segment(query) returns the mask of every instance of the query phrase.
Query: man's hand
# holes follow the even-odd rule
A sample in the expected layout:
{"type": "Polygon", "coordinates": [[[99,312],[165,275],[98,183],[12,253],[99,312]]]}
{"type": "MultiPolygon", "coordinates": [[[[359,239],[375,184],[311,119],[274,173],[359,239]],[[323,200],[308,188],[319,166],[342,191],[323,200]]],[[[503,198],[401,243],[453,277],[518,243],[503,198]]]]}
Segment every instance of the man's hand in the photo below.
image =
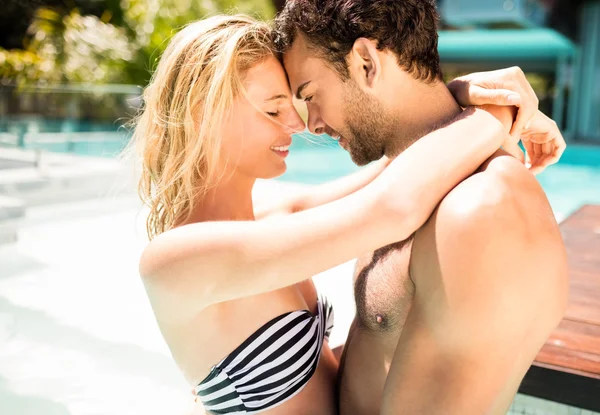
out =
{"type": "Polygon", "coordinates": [[[563,153],[566,148],[566,143],[556,123],[540,111],[538,111],[528,124],[521,134],[521,139],[526,149],[530,165],[530,171],[534,174],[539,174],[547,167],[558,162],[563,153]]]}
{"type": "Polygon", "coordinates": [[[519,108],[517,116],[510,133],[514,138],[518,140],[522,132],[538,111],[539,101],[533,89],[527,80],[523,71],[518,67],[512,67],[507,69],[485,72],[474,73],[454,79],[447,86],[461,107],[489,104],[503,106],[515,106],[519,108]]]}

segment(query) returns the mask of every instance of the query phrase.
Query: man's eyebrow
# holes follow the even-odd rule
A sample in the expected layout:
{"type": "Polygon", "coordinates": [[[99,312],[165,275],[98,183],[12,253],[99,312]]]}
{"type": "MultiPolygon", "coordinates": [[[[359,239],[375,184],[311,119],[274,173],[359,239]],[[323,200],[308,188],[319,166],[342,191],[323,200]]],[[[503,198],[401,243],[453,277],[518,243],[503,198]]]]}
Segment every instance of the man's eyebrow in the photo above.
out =
{"type": "Polygon", "coordinates": [[[298,87],[296,94],[296,98],[300,100],[302,99],[302,93],[305,88],[309,85],[311,81],[308,81],[298,87]]]}
{"type": "Polygon", "coordinates": [[[270,101],[281,99],[287,99],[288,97],[288,95],[284,94],[277,94],[265,100],[265,102],[270,101]]]}

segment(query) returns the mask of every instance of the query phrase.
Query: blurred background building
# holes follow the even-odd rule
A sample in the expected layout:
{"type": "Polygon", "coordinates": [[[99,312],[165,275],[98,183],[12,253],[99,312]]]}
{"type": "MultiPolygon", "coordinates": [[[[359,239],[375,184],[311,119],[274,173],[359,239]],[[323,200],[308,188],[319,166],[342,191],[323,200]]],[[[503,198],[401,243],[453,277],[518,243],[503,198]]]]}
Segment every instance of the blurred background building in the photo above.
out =
{"type": "MultiPolygon", "coordinates": [[[[152,69],[173,32],[186,23],[212,13],[235,10],[269,20],[285,4],[284,0],[4,0],[0,20],[0,133],[5,133],[0,139],[6,145],[26,146],[25,134],[29,133],[112,130],[131,115],[139,104],[140,88],[147,84],[152,69]]],[[[541,101],[541,109],[556,120],[571,140],[600,142],[600,22],[600,2],[575,0],[438,0],[441,17],[440,50],[447,79],[466,72],[519,65],[526,71],[541,101]]]]}
{"type": "Polygon", "coordinates": [[[541,109],[555,120],[570,139],[581,141],[600,141],[600,54],[600,5],[599,1],[535,0],[510,0],[488,1],[466,0],[440,0],[438,3],[443,21],[440,37],[440,53],[449,76],[458,71],[468,71],[497,68],[509,65],[518,65],[528,73],[541,102],[541,109]]]}

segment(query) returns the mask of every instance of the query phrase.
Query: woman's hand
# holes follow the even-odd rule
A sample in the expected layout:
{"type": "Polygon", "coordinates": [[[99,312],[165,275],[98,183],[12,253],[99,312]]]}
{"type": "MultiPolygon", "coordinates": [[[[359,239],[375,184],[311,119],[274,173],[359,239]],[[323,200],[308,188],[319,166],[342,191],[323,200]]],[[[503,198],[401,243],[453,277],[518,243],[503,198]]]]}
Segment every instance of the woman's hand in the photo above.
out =
{"type": "Polygon", "coordinates": [[[558,162],[563,153],[566,148],[566,143],[555,121],[548,117],[540,111],[538,111],[526,127],[521,134],[521,139],[525,148],[526,148],[530,166],[530,171],[534,174],[539,174],[547,167],[558,162]]]}
{"type": "Polygon", "coordinates": [[[453,80],[447,86],[461,107],[484,105],[488,104],[502,106],[514,106],[519,108],[517,116],[510,133],[517,141],[527,125],[536,115],[538,111],[539,101],[533,89],[525,76],[524,72],[518,67],[513,67],[494,71],[473,73],[453,80]]]}
{"type": "Polygon", "coordinates": [[[539,174],[547,167],[558,162],[566,148],[566,143],[557,125],[554,121],[538,110],[536,114],[530,121],[521,134],[520,140],[508,134],[511,127],[514,114],[513,107],[503,107],[492,105],[485,105],[478,107],[488,112],[498,119],[504,127],[506,137],[502,145],[503,149],[516,158],[529,165],[530,171],[534,174],[539,174]],[[523,159],[524,155],[518,144],[521,140],[527,152],[528,163],[523,159]]]}
{"type": "Polygon", "coordinates": [[[513,125],[513,121],[516,113],[516,107],[510,106],[484,105],[476,107],[488,112],[500,121],[504,128],[505,138],[502,144],[502,148],[511,155],[520,161],[525,164],[525,156],[518,144],[520,139],[514,137],[509,134],[513,125]]]}
{"type": "Polygon", "coordinates": [[[496,71],[473,73],[456,79],[449,83],[448,87],[459,104],[463,106],[477,105],[491,113],[506,126],[506,111],[492,108],[494,105],[504,107],[518,107],[516,118],[510,129],[510,135],[504,142],[502,146],[505,150],[518,159],[525,163],[525,156],[518,145],[519,141],[523,141],[532,174],[539,174],[547,167],[558,162],[566,147],[566,143],[555,122],[538,110],[539,101],[521,69],[516,67],[496,71]]]}

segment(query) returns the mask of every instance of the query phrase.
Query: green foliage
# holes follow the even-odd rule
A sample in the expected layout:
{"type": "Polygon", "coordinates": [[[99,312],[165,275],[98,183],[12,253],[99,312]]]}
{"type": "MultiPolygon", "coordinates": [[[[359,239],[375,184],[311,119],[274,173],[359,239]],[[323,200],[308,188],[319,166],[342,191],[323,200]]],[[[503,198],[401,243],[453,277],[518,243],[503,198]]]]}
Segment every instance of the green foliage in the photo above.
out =
{"type": "Polygon", "coordinates": [[[0,50],[0,78],[16,80],[21,85],[44,83],[88,82],[95,83],[123,83],[143,85],[148,81],[151,71],[171,36],[187,23],[218,13],[245,13],[261,19],[271,19],[275,12],[271,0],[104,0],[105,10],[103,16],[81,15],[76,8],[63,15],[50,8],[38,8],[28,31],[23,50],[0,50]]]}

